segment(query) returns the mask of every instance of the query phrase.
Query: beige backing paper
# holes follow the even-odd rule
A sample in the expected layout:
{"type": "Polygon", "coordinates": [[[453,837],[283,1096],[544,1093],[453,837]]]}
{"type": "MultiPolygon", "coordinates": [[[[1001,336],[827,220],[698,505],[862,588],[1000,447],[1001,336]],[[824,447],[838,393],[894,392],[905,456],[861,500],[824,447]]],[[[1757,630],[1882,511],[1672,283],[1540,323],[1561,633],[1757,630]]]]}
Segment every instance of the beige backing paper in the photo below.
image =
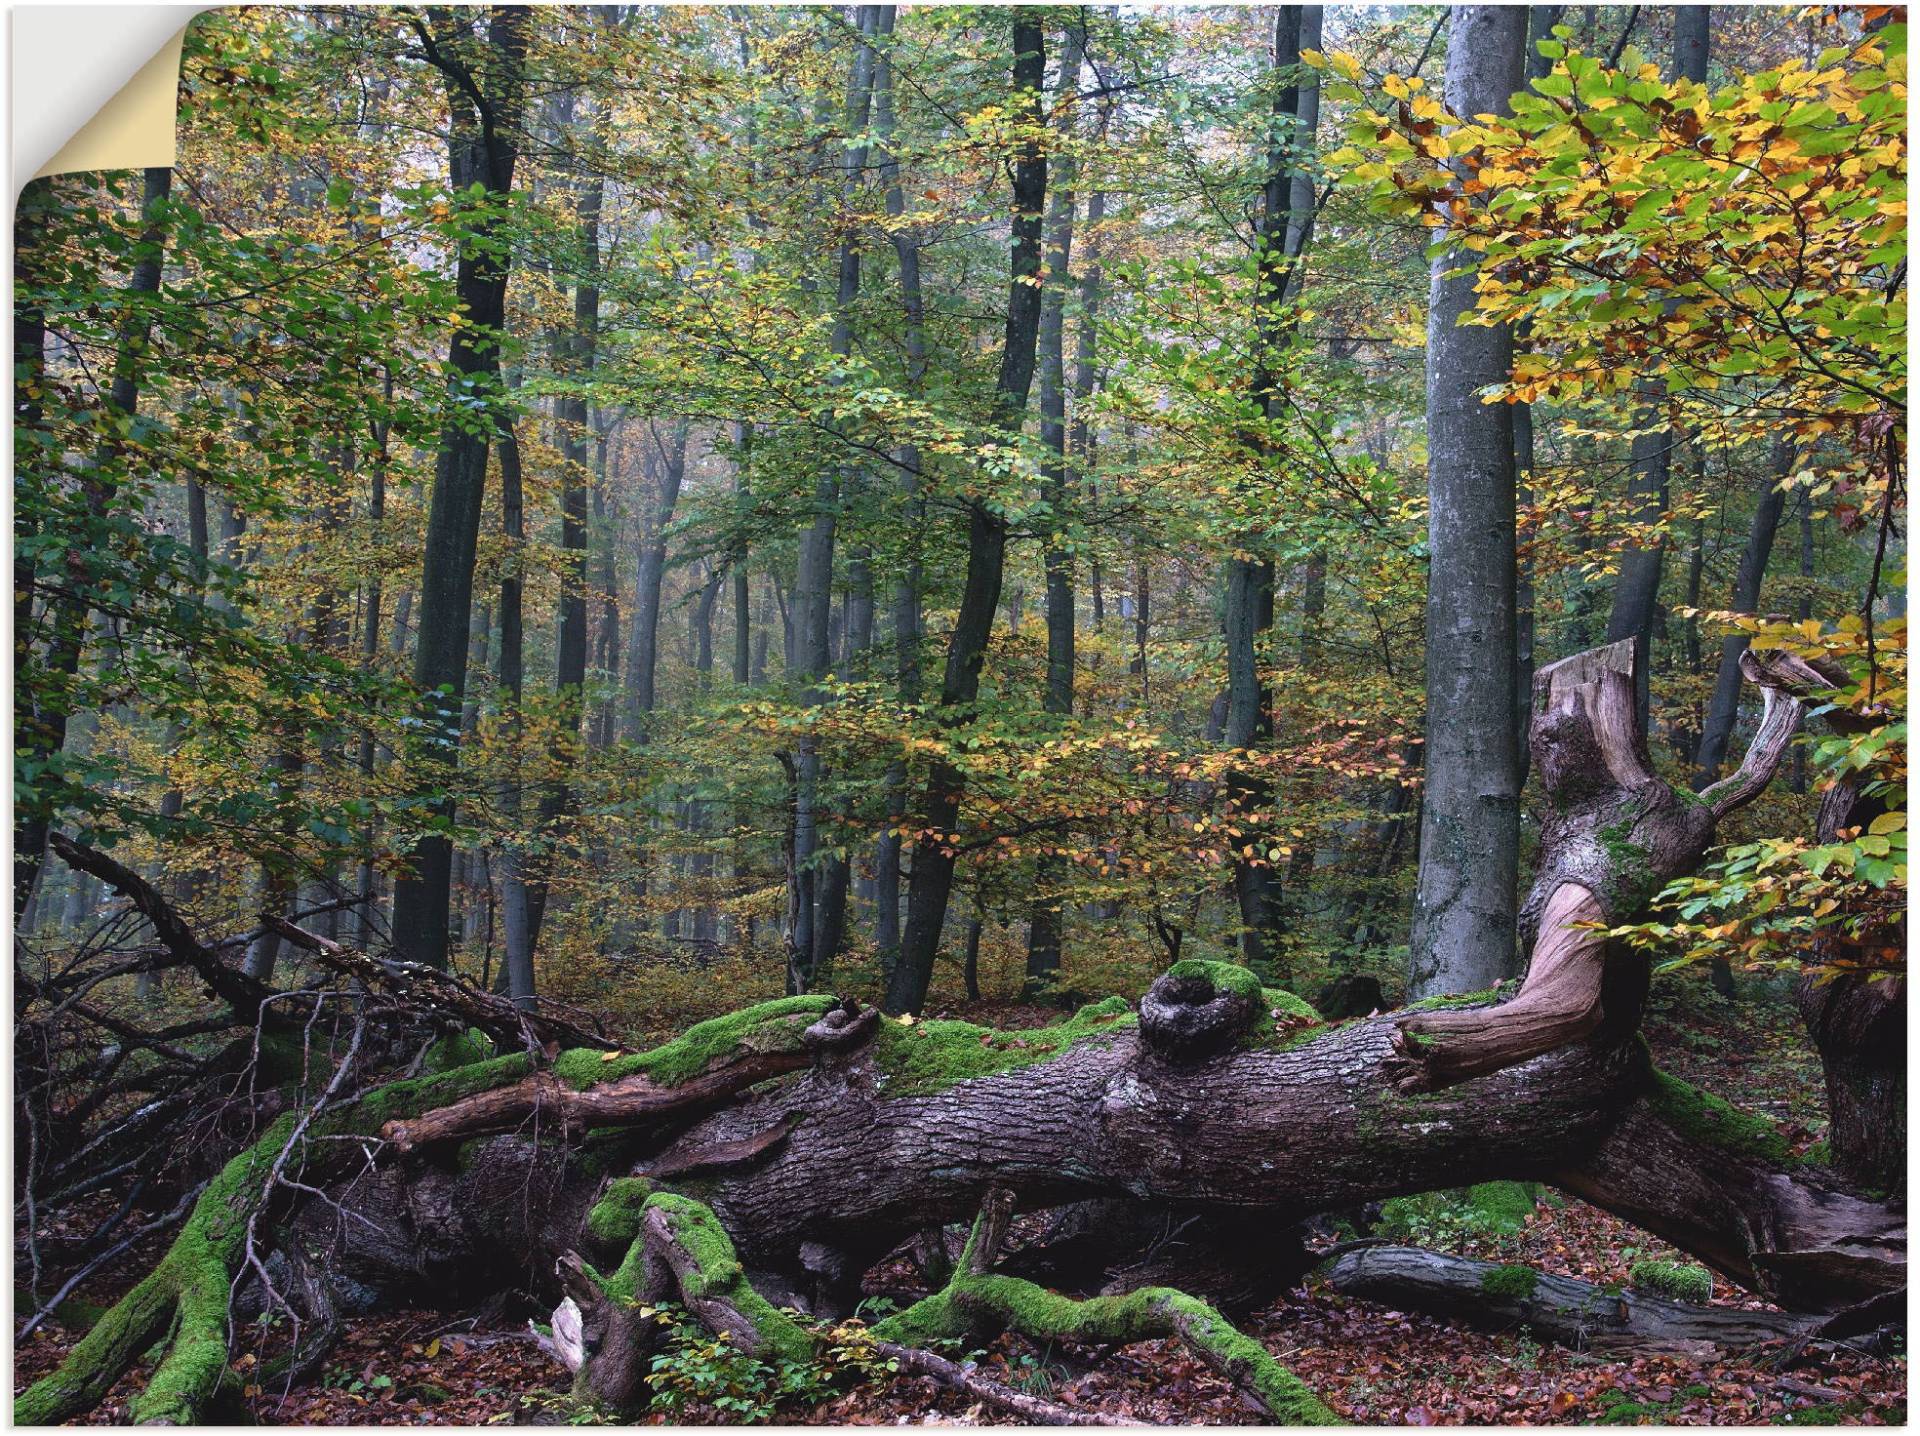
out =
{"type": "Polygon", "coordinates": [[[175,130],[180,59],[186,23],[204,7],[177,5],[66,5],[17,5],[12,14],[12,173],[15,192],[30,178],[72,171],[172,166],[176,156],[175,130]]]}

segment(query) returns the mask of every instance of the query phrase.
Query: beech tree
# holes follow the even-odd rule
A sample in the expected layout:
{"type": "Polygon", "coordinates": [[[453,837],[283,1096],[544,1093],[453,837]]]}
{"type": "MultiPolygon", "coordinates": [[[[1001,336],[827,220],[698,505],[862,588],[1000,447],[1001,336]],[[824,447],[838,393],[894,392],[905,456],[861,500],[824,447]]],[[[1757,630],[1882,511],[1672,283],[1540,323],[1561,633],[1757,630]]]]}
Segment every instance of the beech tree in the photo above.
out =
{"type": "MultiPolygon", "coordinates": [[[[1512,333],[1503,327],[1461,327],[1474,305],[1474,282],[1449,255],[1434,259],[1427,342],[1429,549],[1425,790],[1420,829],[1419,877],[1411,937],[1409,990],[1417,996],[1480,988],[1512,971],[1518,857],[1518,728],[1510,690],[1516,667],[1516,561],[1512,413],[1505,405],[1483,403],[1485,389],[1504,381],[1511,369],[1512,333]]],[[[1449,20],[1445,95],[1448,109],[1463,116],[1502,112],[1522,81],[1527,14],[1523,7],[1455,6],[1449,20]]]]}

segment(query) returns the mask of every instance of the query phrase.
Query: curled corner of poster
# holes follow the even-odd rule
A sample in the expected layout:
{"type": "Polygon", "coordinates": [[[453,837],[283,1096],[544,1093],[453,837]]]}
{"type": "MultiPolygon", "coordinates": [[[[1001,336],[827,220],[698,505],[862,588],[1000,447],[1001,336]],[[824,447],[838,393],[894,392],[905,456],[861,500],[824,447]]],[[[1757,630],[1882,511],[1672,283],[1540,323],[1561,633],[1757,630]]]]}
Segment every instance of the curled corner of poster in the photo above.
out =
{"type": "Polygon", "coordinates": [[[187,24],[206,7],[185,5],[19,5],[12,11],[12,175],[15,194],[31,178],[76,171],[169,167],[174,164],[180,59],[187,24]]]}

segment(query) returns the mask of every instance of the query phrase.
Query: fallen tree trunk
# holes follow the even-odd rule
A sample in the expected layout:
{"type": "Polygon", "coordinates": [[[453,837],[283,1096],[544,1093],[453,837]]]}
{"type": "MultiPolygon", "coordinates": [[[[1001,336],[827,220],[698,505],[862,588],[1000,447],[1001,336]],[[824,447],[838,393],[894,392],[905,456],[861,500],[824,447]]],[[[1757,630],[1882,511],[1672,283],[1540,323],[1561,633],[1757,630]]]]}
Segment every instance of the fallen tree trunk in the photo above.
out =
{"type": "Polygon", "coordinates": [[[1587,1282],[1539,1272],[1528,1266],[1497,1264],[1405,1246],[1378,1246],[1344,1253],[1329,1268],[1326,1279],[1339,1292],[1399,1309],[1468,1320],[1477,1326],[1501,1330],[1523,1325],[1535,1336],[1580,1349],[1693,1351],[1703,1346],[1741,1348],[1798,1338],[1815,1330],[1822,1320],[1818,1316],[1677,1303],[1632,1290],[1612,1290],[1587,1282]]]}
{"type": "MultiPolygon", "coordinates": [[[[1759,792],[1800,717],[1790,663],[1754,658],[1748,671],[1768,689],[1768,718],[1743,770],[1698,805],[1652,776],[1632,716],[1631,644],[1620,644],[1541,671],[1535,687],[1534,758],[1553,807],[1530,919],[1552,959],[1509,1004],[1474,994],[1383,1017],[1327,1025],[1303,1002],[1229,963],[1177,962],[1134,1009],[1113,997],[1053,1027],[1003,1033],[957,1021],[898,1022],[821,995],[789,998],[704,1023],[650,1053],[534,1050],[368,1093],[305,1136],[282,1129],[210,1187],[164,1267],[15,1405],[16,1421],[59,1421],[90,1405],[178,1312],[169,1355],[135,1414],[192,1420],[224,1370],[227,1280],[276,1232],[364,1295],[452,1302],[521,1279],[567,1292],[582,1388],[623,1405],[640,1399],[653,1330],[634,1320],[633,1299],[674,1296],[748,1349],[800,1353],[815,1339],[777,1306],[837,1317],[853,1307],[865,1271],[910,1235],[976,1214],[1116,1197],[1240,1230],[1398,1194],[1504,1178],[1550,1180],[1671,1240],[1743,1286],[1805,1311],[1832,1311],[1881,1298],[1904,1285],[1904,1208],[1853,1191],[1827,1170],[1795,1162],[1772,1129],[1655,1072],[1636,1033],[1648,965],[1570,913],[1627,921],[1665,878],[1699,861],[1719,816],[1759,792]]],[[[1076,1303],[980,1264],[979,1245],[950,1288],[875,1333],[887,1341],[997,1322],[1048,1337],[1120,1341],[1179,1334],[1277,1414],[1312,1400],[1211,1308],[1160,1286],[1076,1303]]]]}

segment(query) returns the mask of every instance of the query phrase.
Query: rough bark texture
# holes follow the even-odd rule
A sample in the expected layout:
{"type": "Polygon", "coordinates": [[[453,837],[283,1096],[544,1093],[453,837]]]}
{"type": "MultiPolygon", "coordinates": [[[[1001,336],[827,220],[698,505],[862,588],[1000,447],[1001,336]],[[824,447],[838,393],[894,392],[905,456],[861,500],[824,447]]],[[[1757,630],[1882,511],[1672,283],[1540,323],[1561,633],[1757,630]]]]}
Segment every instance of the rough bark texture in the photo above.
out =
{"type": "MultiPolygon", "coordinates": [[[[1054,162],[1045,261],[1046,288],[1037,340],[1041,442],[1047,452],[1041,489],[1051,523],[1043,554],[1046,588],[1047,669],[1044,711],[1064,718],[1073,712],[1076,625],[1073,554],[1067,532],[1070,520],[1070,484],[1067,465],[1066,307],[1077,200],[1074,188],[1075,166],[1070,150],[1054,162]]],[[[1044,856],[1035,863],[1035,900],[1030,910],[1026,970],[1028,991],[1042,991],[1061,967],[1062,929],[1058,862],[1044,856]]],[[[1060,66],[1055,122],[1064,135],[1071,135],[1085,46],[1085,20],[1068,26],[1060,66]]]]}
{"type": "Polygon", "coordinates": [[[1338,1258],[1328,1273],[1329,1283],[1341,1292],[1396,1308],[1465,1319],[1496,1330],[1522,1326],[1540,1337],[1580,1349],[1698,1352],[1702,1347],[1743,1348],[1805,1335],[1821,1324],[1816,1316],[1683,1304],[1638,1291],[1606,1289],[1591,1283],[1538,1272],[1527,1266],[1505,1266],[1408,1247],[1382,1246],[1349,1252],[1338,1258]]]}
{"type": "MultiPolygon", "coordinates": [[[[1507,405],[1482,403],[1480,391],[1509,377],[1513,339],[1507,328],[1458,325],[1476,303],[1473,276],[1445,277],[1459,262],[1449,255],[1433,261],[1428,330],[1427,376],[1429,539],[1426,657],[1427,751],[1418,884],[1410,945],[1410,993],[1416,997],[1483,988],[1514,971],[1515,898],[1518,866],[1519,731],[1511,686],[1516,668],[1516,550],[1512,420],[1507,405]]],[[[1454,6],[1448,45],[1444,101],[1453,114],[1503,113],[1522,81],[1527,12],[1524,7],[1454,6]]]]}

